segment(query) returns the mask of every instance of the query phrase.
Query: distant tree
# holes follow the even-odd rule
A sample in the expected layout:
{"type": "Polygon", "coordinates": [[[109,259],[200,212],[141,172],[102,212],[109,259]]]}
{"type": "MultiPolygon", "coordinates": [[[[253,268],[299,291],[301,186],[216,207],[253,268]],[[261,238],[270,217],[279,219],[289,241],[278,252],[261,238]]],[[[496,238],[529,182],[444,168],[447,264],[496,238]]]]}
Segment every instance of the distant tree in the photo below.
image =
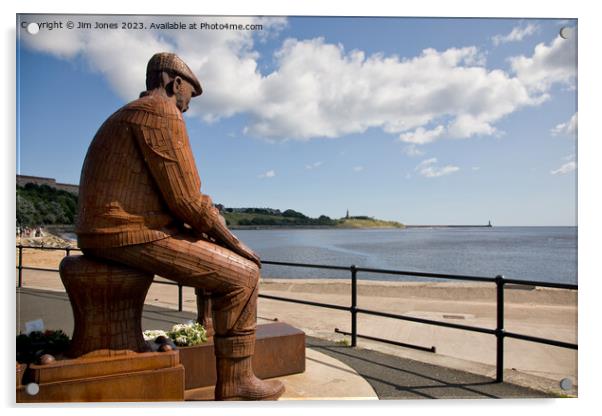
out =
{"type": "Polygon", "coordinates": [[[40,185],[29,183],[22,187],[17,185],[16,194],[17,198],[16,215],[17,223],[23,226],[30,226],[54,224],[71,224],[74,222],[77,206],[77,195],[71,193],[63,190],[59,190],[46,185],[40,185]]]}
{"type": "Polygon", "coordinates": [[[286,209],[282,214],[282,216],[286,217],[301,218],[308,218],[303,214],[292,209],[286,209]]]}
{"type": "Polygon", "coordinates": [[[31,226],[40,222],[40,219],[37,211],[33,203],[29,199],[19,195],[17,192],[16,216],[16,220],[18,225],[25,226],[31,226]]]}

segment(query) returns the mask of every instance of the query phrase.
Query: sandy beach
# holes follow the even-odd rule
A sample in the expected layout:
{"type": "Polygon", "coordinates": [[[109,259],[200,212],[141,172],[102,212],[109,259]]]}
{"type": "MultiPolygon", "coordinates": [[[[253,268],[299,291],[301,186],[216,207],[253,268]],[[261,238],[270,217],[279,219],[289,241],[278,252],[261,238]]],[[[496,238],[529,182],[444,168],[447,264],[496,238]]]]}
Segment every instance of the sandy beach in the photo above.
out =
{"type": "MultiPolygon", "coordinates": [[[[493,284],[445,282],[436,283],[367,281],[359,280],[358,285],[358,307],[368,309],[488,328],[496,328],[495,288],[493,284]]],[[[360,346],[396,355],[490,376],[495,374],[495,336],[360,314],[358,318],[358,333],[436,349],[436,354],[360,339],[360,346]]],[[[577,293],[573,291],[525,286],[509,286],[505,291],[505,330],[513,332],[577,343],[577,293]]],[[[556,390],[560,379],[569,377],[577,384],[577,351],[511,339],[505,339],[505,371],[507,381],[548,390],[556,390]]],[[[334,332],[335,327],[350,332],[350,313],[336,310],[260,298],[258,309],[258,323],[277,319],[302,329],[309,335],[345,342],[350,338],[334,332]]],[[[349,281],[334,279],[262,279],[259,293],[283,297],[349,306],[351,289],[349,281]]],[[[57,269],[64,252],[30,249],[23,249],[23,266],[57,269]]],[[[64,291],[58,273],[23,270],[23,286],[60,291],[64,291]]],[[[177,287],[153,283],[146,298],[146,303],[171,308],[177,308],[177,287]]],[[[196,304],[193,288],[183,288],[183,309],[195,312],[196,304]]]]}

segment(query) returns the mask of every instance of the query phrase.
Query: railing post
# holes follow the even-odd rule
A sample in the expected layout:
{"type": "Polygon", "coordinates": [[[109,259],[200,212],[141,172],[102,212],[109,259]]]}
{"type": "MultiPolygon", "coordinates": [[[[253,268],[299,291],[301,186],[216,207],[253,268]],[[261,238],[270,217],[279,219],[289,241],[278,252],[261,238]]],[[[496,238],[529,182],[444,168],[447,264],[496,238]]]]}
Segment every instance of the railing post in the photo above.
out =
{"type": "Polygon", "coordinates": [[[70,255],[71,247],[67,246],[65,249],[66,253],[66,257],[68,257],[70,255]]]}
{"type": "Polygon", "coordinates": [[[501,383],[504,379],[503,370],[504,372],[504,297],[504,277],[501,275],[495,276],[496,290],[497,317],[496,334],[496,382],[501,383]]]}
{"type": "Polygon", "coordinates": [[[22,259],[23,247],[20,243],[18,246],[18,288],[22,288],[22,259]]]}
{"type": "Polygon", "coordinates": [[[357,269],[355,265],[350,266],[351,276],[351,337],[351,347],[357,347],[357,269]]]}
{"type": "Polygon", "coordinates": [[[180,284],[178,284],[178,311],[182,312],[181,311],[183,310],[183,286],[180,284]]]}

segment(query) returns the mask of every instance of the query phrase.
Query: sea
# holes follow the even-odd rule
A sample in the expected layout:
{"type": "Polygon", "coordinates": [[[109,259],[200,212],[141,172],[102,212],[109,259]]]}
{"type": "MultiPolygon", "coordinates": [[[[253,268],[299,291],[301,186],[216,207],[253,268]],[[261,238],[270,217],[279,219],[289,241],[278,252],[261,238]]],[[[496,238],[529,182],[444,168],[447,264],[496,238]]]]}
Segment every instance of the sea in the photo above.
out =
{"type": "MultiPolygon", "coordinates": [[[[506,278],[573,284],[577,284],[577,227],[494,227],[488,228],[419,228],[397,229],[287,229],[233,230],[237,237],[259,254],[262,260],[344,266],[355,265],[359,267],[420,272],[491,277],[502,275],[506,278]]],[[[262,276],[274,278],[349,278],[351,272],[310,268],[268,265],[262,265],[262,276]]],[[[359,272],[358,279],[397,281],[424,281],[439,280],[377,273],[359,272]]]]}
{"type": "MultiPolygon", "coordinates": [[[[577,227],[513,227],[495,226],[478,228],[440,228],[374,229],[240,229],[232,231],[239,239],[259,254],[262,260],[297,263],[330,265],[347,267],[354,265],[367,268],[486,277],[502,275],[506,278],[573,284],[578,284],[577,267],[577,227]]],[[[262,277],[295,279],[320,278],[349,279],[351,272],[325,269],[270,265],[263,264],[262,277]]],[[[376,273],[358,272],[358,279],[397,281],[442,281],[437,279],[376,273]]],[[[76,238],[70,232],[63,237],[76,238]]]]}

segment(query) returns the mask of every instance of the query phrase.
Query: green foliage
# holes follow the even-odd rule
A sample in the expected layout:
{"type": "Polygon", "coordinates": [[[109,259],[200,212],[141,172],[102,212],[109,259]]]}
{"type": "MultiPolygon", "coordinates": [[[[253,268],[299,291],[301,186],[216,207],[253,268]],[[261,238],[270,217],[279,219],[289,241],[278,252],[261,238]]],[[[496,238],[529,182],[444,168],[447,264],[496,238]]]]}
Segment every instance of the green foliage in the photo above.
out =
{"type": "Polygon", "coordinates": [[[77,195],[71,193],[63,190],[59,190],[46,185],[40,185],[29,183],[22,187],[17,185],[16,194],[16,220],[18,225],[34,227],[32,226],[55,224],[73,224],[75,219],[77,204],[77,195]]]}
{"type": "Polygon", "coordinates": [[[311,218],[295,210],[289,209],[281,213],[279,210],[267,208],[246,208],[238,209],[226,208],[222,213],[226,219],[228,225],[234,227],[240,226],[253,227],[323,227],[350,228],[404,228],[403,224],[393,221],[385,221],[366,216],[359,216],[347,218],[333,219],[323,214],[317,218],[311,218]]]}
{"type": "Polygon", "coordinates": [[[42,355],[46,354],[57,355],[63,353],[68,349],[70,342],[69,338],[62,330],[48,330],[44,332],[34,331],[28,335],[24,334],[17,335],[16,340],[16,361],[22,363],[35,363],[42,355]]]}
{"type": "Polygon", "coordinates": [[[318,218],[311,218],[293,210],[288,210],[281,213],[277,210],[249,208],[236,212],[232,212],[227,209],[224,210],[223,214],[229,226],[249,226],[253,227],[266,226],[292,227],[299,226],[336,226],[341,220],[333,220],[327,216],[323,215],[318,218]]]}
{"type": "Polygon", "coordinates": [[[302,219],[308,218],[303,214],[294,210],[290,209],[286,209],[282,214],[282,216],[287,217],[300,218],[304,218],[302,219]]]}

